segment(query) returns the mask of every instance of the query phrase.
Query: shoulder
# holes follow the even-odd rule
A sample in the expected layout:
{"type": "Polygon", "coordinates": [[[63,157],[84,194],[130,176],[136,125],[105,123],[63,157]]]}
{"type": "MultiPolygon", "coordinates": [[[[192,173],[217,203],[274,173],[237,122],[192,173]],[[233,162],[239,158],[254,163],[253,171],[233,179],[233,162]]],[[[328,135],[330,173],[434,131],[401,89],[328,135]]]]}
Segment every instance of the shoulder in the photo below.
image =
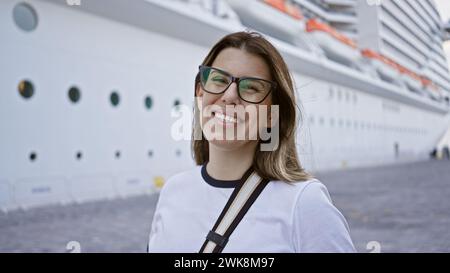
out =
{"type": "Polygon", "coordinates": [[[298,206],[299,201],[303,204],[307,203],[310,204],[314,204],[318,205],[319,204],[332,203],[332,200],[327,188],[320,180],[316,179],[312,179],[305,182],[301,186],[297,192],[297,196],[296,201],[298,206]]]}
{"type": "Polygon", "coordinates": [[[304,217],[317,215],[318,214],[326,214],[331,212],[335,213],[338,212],[336,207],[334,205],[331,197],[329,193],[328,189],[320,180],[316,179],[312,179],[305,182],[301,182],[296,185],[297,189],[295,195],[294,202],[294,206],[293,217],[297,217],[301,215],[304,217]]]}
{"type": "Polygon", "coordinates": [[[290,200],[294,201],[296,204],[301,198],[307,201],[318,200],[323,200],[324,198],[331,199],[329,195],[328,191],[325,185],[321,181],[316,178],[314,178],[304,181],[291,182],[279,181],[271,181],[269,184],[273,191],[279,192],[282,196],[290,196],[290,200]]]}
{"type": "Polygon", "coordinates": [[[302,185],[296,194],[295,204],[292,213],[292,222],[294,226],[293,235],[297,250],[303,252],[351,252],[355,251],[350,235],[348,224],[344,216],[333,203],[327,188],[321,181],[314,179],[302,185]]]}

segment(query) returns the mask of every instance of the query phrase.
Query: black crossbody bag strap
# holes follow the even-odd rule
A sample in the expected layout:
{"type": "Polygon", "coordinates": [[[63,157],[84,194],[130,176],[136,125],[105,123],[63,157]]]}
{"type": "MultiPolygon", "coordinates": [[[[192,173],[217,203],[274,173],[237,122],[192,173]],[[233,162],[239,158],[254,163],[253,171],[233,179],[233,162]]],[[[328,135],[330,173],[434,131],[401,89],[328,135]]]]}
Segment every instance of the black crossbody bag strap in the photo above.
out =
{"type": "Polygon", "coordinates": [[[206,239],[199,252],[200,253],[221,253],[227,243],[230,236],[244,216],[268,183],[269,180],[260,178],[255,172],[252,172],[245,181],[235,188],[211,231],[207,234],[206,239]]]}

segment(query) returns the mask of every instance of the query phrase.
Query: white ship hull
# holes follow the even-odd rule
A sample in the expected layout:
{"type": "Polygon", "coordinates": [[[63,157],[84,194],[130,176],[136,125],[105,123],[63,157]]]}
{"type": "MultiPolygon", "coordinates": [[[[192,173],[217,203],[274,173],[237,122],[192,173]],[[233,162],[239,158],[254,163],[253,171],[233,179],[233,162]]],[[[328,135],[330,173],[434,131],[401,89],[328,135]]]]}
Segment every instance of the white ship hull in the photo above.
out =
{"type": "MultiPolygon", "coordinates": [[[[190,150],[189,141],[175,141],[170,134],[172,125],[175,120],[171,113],[175,100],[192,107],[193,83],[197,68],[214,42],[225,34],[240,29],[208,18],[197,19],[188,17],[183,11],[168,10],[152,1],[108,1],[109,5],[93,0],[82,2],[82,7],[69,7],[62,1],[30,1],[39,16],[39,27],[29,34],[18,29],[11,18],[11,11],[20,0],[5,0],[0,2],[0,31],[2,38],[1,48],[0,99],[0,207],[5,210],[54,203],[80,202],[102,198],[111,198],[158,191],[157,183],[175,173],[193,166],[190,150]],[[18,83],[25,78],[34,84],[35,94],[28,100],[21,98],[17,91],[18,83]],[[71,86],[77,86],[81,92],[81,99],[75,105],[68,100],[67,93],[71,86]],[[114,90],[120,95],[120,103],[117,108],[110,105],[109,96],[114,90]],[[149,94],[154,104],[150,110],[144,108],[144,100],[149,94]],[[128,13],[117,7],[128,7],[128,13]]],[[[310,171],[384,164],[425,159],[449,124],[448,108],[439,103],[422,99],[411,93],[324,59],[318,59],[288,44],[276,40],[272,40],[283,54],[291,69],[298,88],[298,97],[304,108],[305,119],[298,134],[299,151],[303,164],[310,171]]]]}

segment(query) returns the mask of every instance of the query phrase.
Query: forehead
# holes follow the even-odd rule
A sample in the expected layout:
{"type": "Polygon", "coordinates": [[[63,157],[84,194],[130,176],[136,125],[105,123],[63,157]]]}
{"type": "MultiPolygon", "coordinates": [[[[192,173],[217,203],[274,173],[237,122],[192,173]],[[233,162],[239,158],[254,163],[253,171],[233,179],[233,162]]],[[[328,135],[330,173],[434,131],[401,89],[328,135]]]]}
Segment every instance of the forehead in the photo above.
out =
{"type": "Polygon", "coordinates": [[[236,77],[253,77],[265,79],[270,80],[271,78],[269,68],[264,60],[260,57],[254,54],[249,53],[244,50],[235,48],[226,48],[219,53],[213,62],[212,66],[223,70],[228,72],[236,77]]]}

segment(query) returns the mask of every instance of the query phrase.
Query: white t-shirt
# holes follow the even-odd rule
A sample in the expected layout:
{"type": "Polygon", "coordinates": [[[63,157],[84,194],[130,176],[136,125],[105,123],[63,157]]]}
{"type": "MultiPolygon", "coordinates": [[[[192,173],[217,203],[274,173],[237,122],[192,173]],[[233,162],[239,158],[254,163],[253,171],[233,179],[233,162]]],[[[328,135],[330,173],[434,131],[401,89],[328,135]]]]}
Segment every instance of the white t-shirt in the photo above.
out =
{"type": "MultiPolygon", "coordinates": [[[[303,182],[298,182],[291,185],[281,181],[271,181],[263,190],[231,235],[227,244],[222,252],[260,252],[273,253],[296,252],[351,252],[355,251],[349,232],[348,225],[345,218],[333,204],[326,187],[317,179],[313,179],[303,182]]],[[[223,181],[212,178],[206,171],[206,164],[178,174],[169,179],[161,191],[152,224],[148,246],[148,252],[198,252],[203,244],[208,233],[213,227],[235,187],[242,182],[241,180],[223,181]]]]}

